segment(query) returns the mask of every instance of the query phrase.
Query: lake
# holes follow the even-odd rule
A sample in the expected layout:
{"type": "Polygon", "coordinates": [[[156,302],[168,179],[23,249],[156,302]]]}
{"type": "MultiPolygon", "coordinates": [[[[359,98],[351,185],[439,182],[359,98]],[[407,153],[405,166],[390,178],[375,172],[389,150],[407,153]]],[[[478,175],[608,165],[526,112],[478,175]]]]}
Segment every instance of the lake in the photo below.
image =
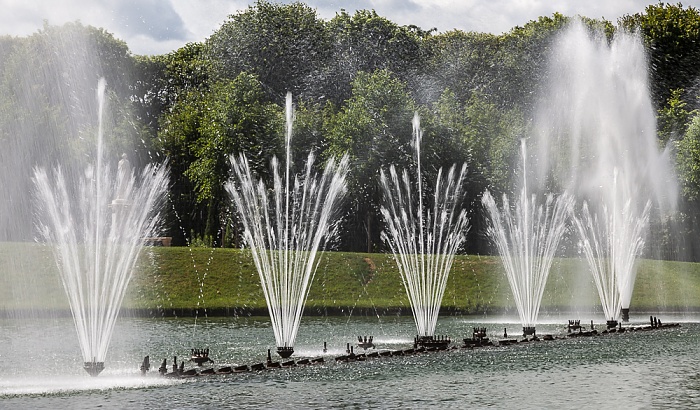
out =
{"type": "MultiPolygon", "coordinates": [[[[659,316],[664,322],[681,322],[681,327],[651,331],[525,343],[507,347],[461,349],[409,356],[372,359],[363,362],[335,363],[334,357],[345,353],[346,343],[357,343],[357,336],[372,335],[379,351],[411,348],[416,326],[410,316],[383,316],[377,317],[303,317],[293,358],[325,356],[325,364],[286,369],[181,379],[159,377],[157,369],[165,357],[170,368],[173,355],[188,356],[191,348],[209,348],[216,367],[263,362],[270,348],[276,361],[274,337],[267,317],[161,319],[119,318],[102,375],[93,379],[84,371],[71,318],[35,319],[6,319],[0,321],[2,346],[0,352],[4,369],[0,377],[0,407],[45,409],[120,408],[420,408],[571,408],[585,406],[593,408],[688,408],[700,405],[699,345],[700,321],[697,317],[659,316]],[[151,371],[143,377],[138,370],[144,355],[151,356],[151,371]],[[328,344],[328,353],[323,353],[323,341],[328,344]]],[[[493,341],[502,337],[504,326],[512,337],[522,330],[515,319],[450,316],[439,318],[436,334],[451,336],[455,341],[471,335],[473,326],[486,327],[493,341]]],[[[543,318],[537,328],[538,333],[565,336],[567,319],[578,319],[587,324],[596,317],[562,317],[543,318]]],[[[648,324],[648,316],[632,316],[632,324],[648,324]]],[[[602,330],[602,318],[596,318],[597,329],[602,330]]]]}

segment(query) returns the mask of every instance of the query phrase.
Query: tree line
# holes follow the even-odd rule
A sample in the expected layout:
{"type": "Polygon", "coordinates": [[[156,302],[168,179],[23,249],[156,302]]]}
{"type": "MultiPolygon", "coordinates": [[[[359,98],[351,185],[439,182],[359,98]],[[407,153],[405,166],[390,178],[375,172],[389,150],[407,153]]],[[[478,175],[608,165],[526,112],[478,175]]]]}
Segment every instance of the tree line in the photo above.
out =
{"type": "MultiPolygon", "coordinates": [[[[573,17],[557,14],[542,17],[500,35],[455,30],[439,33],[434,29],[399,25],[367,9],[351,14],[341,9],[331,20],[320,19],[315,10],[303,3],[279,4],[261,0],[229,18],[206,41],[188,44],[168,54],[151,56],[133,55],[126,44],[102,29],[75,23],[45,27],[29,37],[0,37],[0,138],[3,164],[0,210],[20,209],[22,217],[11,223],[25,226],[31,218],[27,186],[17,181],[16,174],[30,175],[35,164],[50,164],[59,156],[81,158],[92,154],[79,142],[95,132],[94,88],[98,78],[105,77],[109,88],[111,148],[128,153],[133,162],[168,161],[172,179],[165,228],[176,244],[201,244],[209,246],[240,246],[240,234],[234,211],[223,187],[230,175],[229,154],[245,152],[254,170],[263,177],[269,174],[269,158],[283,155],[284,97],[289,90],[294,96],[296,115],[292,151],[298,169],[311,149],[323,160],[349,153],[351,166],[340,234],[336,244],[339,250],[369,252],[382,251],[378,175],[382,167],[412,168],[415,162],[411,141],[411,117],[418,111],[424,130],[424,181],[434,180],[438,169],[467,161],[466,203],[472,225],[464,252],[489,253],[482,227],[484,215],[479,201],[485,188],[497,195],[510,192],[517,168],[519,139],[528,136],[540,86],[547,81],[547,56],[557,35],[573,17]],[[61,135],[80,136],[67,144],[61,135]]],[[[659,147],[671,146],[682,191],[679,208],[671,220],[655,220],[665,234],[652,239],[664,258],[686,259],[697,255],[692,234],[700,224],[700,122],[697,97],[700,85],[700,13],[692,7],[659,3],[615,22],[582,18],[587,26],[611,38],[617,30],[638,30],[648,49],[652,95],[657,112],[659,147]]],[[[13,229],[6,223],[0,237],[26,240],[26,229],[13,229]]]]}

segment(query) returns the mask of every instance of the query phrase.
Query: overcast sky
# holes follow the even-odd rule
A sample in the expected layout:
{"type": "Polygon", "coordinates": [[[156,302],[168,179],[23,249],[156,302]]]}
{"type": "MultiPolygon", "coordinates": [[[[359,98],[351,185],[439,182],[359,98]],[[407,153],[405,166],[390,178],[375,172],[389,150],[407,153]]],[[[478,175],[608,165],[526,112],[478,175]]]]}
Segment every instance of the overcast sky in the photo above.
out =
{"type": "MultiPolygon", "coordinates": [[[[246,8],[255,1],[241,0],[0,0],[0,35],[27,36],[39,30],[45,20],[54,25],[78,20],[84,24],[103,28],[125,42],[134,54],[163,54],[178,48],[189,42],[203,41],[221,26],[228,16],[246,8]]],[[[592,18],[605,18],[614,22],[622,15],[642,12],[648,4],[656,4],[658,1],[632,0],[355,0],[347,1],[325,0],[308,0],[304,2],[316,9],[321,18],[330,19],[342,8],[351,13],[359,9],[374,9],[379,14],[401,25],[413,24],[424,29],[435,28],[440,32],[456,29],[500,34],[540,16],[548,16],[557,11],[567,16],[580,15],[592,18]]],[[[684,0],[682,5],[700,8],[700,0],[684,0]]]]}

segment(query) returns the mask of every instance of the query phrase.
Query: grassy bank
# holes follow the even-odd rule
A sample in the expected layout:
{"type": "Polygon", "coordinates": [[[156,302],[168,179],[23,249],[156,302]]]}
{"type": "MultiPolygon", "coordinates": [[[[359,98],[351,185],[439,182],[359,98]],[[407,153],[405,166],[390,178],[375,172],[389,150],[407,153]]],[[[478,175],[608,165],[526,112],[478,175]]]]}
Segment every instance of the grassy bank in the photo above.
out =
{"type": "MultiPolygon", "coordinates": [[[[173,248],[146,248],[139,259],[138,268],[124,303],[124,308],[150,315],[189,314],[193,309],[207,310],[208,314],[266,313],[265,303],[258,276],[249,253],[240,249],[173,248]]],[[[392,255],[331,252],[323,254],[307,303],[307,314],[383,314],[399,309],[409,311],[409,304],[392,255]]],[[[0,249],[0,311],[23,310],[67,309],[67,302],[49,250],[39,245],[5,244],[0,249]]],[[[480,314],[506,311],[515,314],[510,290],[498,257],[456,256],[443,301],[443,310],[450,313],[480,314]]],[[[638,311],[700,311],[700,264],[641,260],[631,308],[638,311]]],[[[584,261],[576,259],[557,259],[553,265],[541,307],[548,311],[595,308],[600,302],[584,261]]]]}

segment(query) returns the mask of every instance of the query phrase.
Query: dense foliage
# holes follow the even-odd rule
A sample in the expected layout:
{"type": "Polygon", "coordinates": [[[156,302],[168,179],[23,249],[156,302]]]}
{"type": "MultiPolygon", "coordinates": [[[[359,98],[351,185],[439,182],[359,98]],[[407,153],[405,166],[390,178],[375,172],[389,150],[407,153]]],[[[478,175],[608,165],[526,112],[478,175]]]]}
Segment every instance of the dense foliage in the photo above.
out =
{"type": "MultiPolygon", "coordinates": [[[[0,142],[6,152],[22,152],[22,162],[9,153],[0,158],[29,176],[34,165],[55,161],[56,155],[85,156],[85,148],[76,143],[65,146],[45,139],[46,134],[85,135],[94,131],[85,118],[94,113],[94,88],[98,77],[106,77],[110,91],[110,127],[114,149],[128,151],[136,163],[168,160],[172,175],[167,231],[177,244],[239,245],[238,227],[222,183],[229,177],[228,155],[244,151],[257,172],[265,177],[270,157],[282,154],[284,95],[290,90],[295,97],[296,117],[293,155],[298,164],[313,149],[323,160],[349,153],[352,163],[338,249],[367,252],[381,251],[378,177],[380,168],[414,166],[410,118],[419,111],[424,127],[424,180],[431,181],[439,168],[466,161],[469,167],[467,204],[472,224],[465,251],[487,253],[482,235],[480,197],[486,188],[495,194],[511,191],[520,138],[527,137],[540,85],[547,81],[546,61],[553,39],[571,18],[558,14],[537,19],[501,35],[456,31],[442,33],[413,26],[400,26],[368,9],[351,14],[342,11],[326,22],[304,3],[278,4],[262,0],[231,17],[208,39],[159,56],[133,56],[125,44],[103,30],[74,23],[59,27],[49,26],[26,38],[0,37],[0,142]]],[[[700,12],[690,6],[659,4],[613,22],[584,19],[586,24],[610,37],[617,29],[639,30],[648,47],[653,97],[658,113],[660,147],[669,145],[676,156],[682,199],[673,220],[680,223],[681,239],[659,238],[666,258],[687,258],[693,255],[691,235],[700,222],[700,120],[696,111],[700,62],[700,12]]],[[[1,188],[3,197],[21,202],[27,187],[8,182],[1,188]]],[[[11,239],[30,239],[8,231],[0,234],[11,239]]],[[[0,174],[3,182],[13,179],[7,174],[0,174]]],[[[21,207],[31,209],[26,200],[21,207]]]]}

